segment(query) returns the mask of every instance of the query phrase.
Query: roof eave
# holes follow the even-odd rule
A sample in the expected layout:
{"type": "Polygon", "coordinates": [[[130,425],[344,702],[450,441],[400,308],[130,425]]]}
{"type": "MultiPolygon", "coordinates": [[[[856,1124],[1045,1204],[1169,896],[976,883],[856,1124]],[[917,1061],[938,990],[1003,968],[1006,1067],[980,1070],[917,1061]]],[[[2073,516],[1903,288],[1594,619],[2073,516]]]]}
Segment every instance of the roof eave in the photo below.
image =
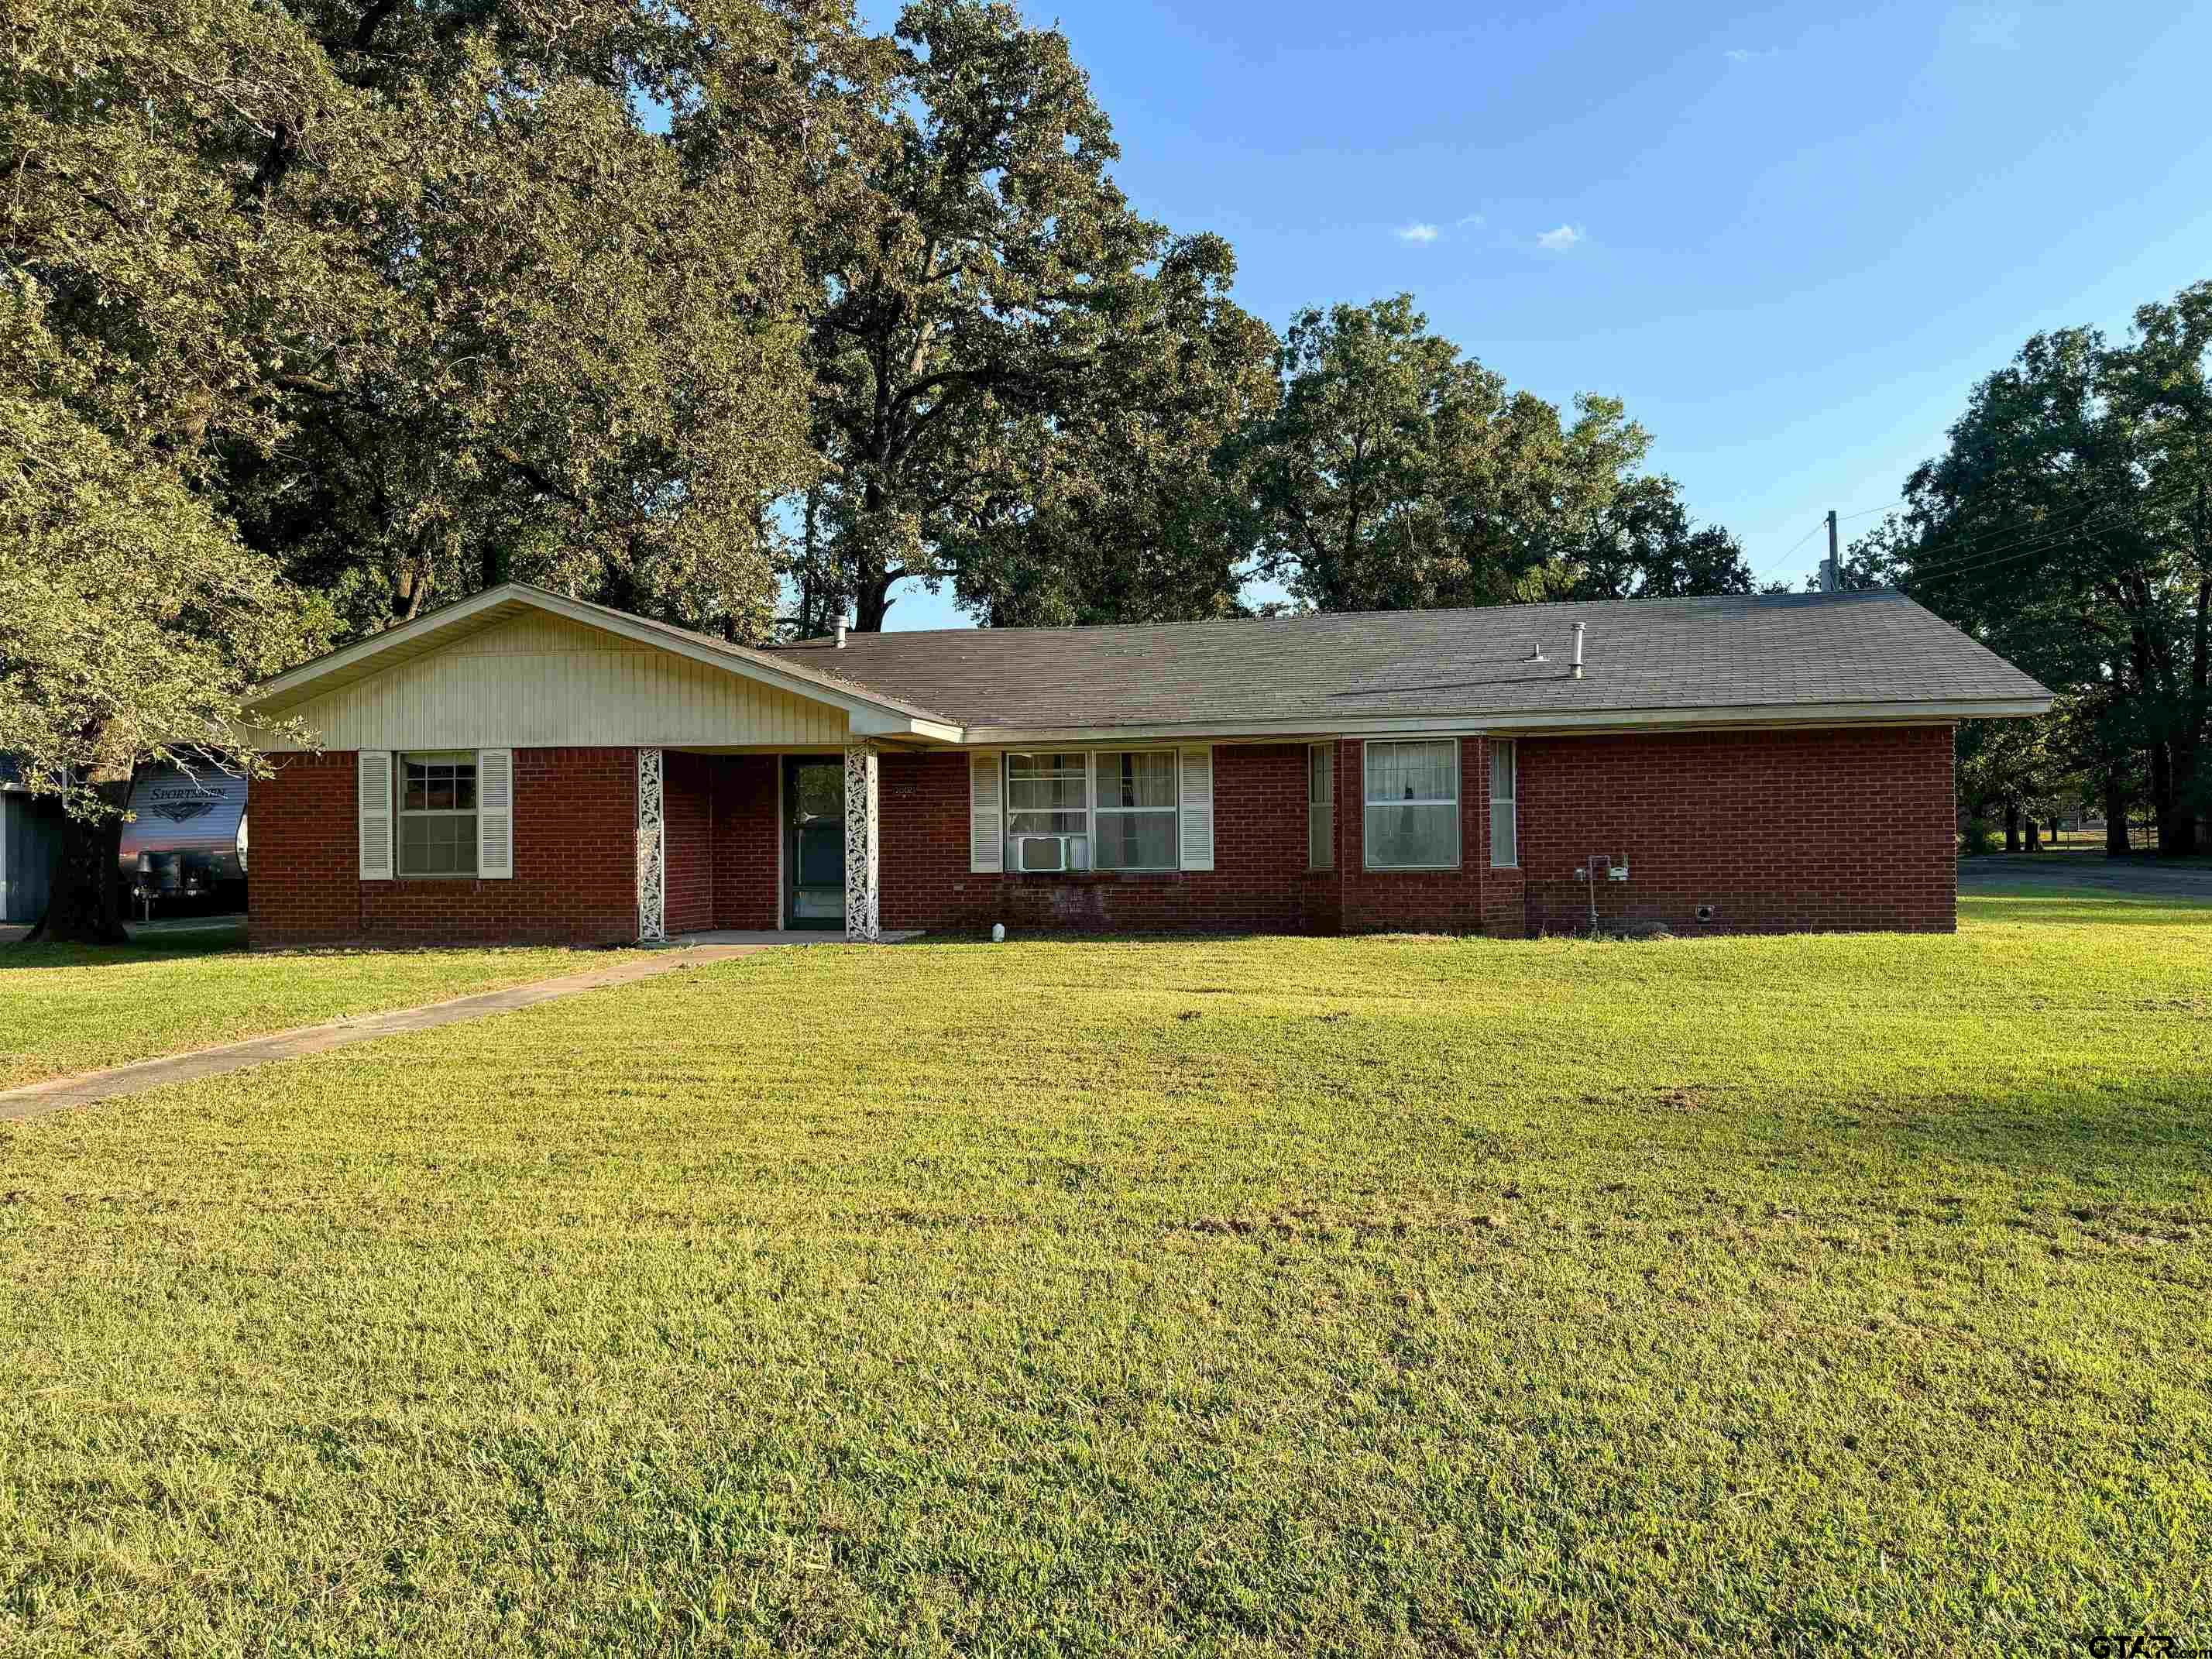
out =
{"type": "Polygon", "coordinates": [[[2048,714],[2052,700],[2047,694],[2037,696],[1724,706],[1678,708],[1581,710],[1549,712],[1479,710],[1410,716],[1323,720],[1304,717],[1263,721],[1220,720],[1050,727],[970,725],[964,732],[966,746],[998,747],[1059,742],[1079,744],[1186,738],[1258,740],[1274,738],[1438,734],[1565,735],[1626,732],[1692,731],[1924,725],[1971,719],[2017,719],[2048,714]]]}

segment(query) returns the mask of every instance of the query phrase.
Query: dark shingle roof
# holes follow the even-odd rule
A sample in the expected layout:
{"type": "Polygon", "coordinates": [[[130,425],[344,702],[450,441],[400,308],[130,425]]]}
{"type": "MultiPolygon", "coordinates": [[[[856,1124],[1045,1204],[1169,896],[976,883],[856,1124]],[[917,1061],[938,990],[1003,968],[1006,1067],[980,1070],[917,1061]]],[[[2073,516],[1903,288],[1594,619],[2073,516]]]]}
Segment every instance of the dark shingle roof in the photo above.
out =
{"type": "Polygon", "coordinates": [[[2048,698],[2038,683],[1899,592],[1881,590],[1845,593],[1583,603],[1134,626],[852,634],[845,648],[813,640],[765,654],[811,664],[839,679],[916,704],[967,726],[1039,731],[1082,726],[1310,722],[1316,730],[1349,720],[1443,715],[1508,717],[1801,704],[1949,702],[2048,698]],[[1571,626],[1586,623],[1585,678],[1571,678],[1571,626]],[[1547,661],[1527,660],[1538,642],[1547,661]]]}

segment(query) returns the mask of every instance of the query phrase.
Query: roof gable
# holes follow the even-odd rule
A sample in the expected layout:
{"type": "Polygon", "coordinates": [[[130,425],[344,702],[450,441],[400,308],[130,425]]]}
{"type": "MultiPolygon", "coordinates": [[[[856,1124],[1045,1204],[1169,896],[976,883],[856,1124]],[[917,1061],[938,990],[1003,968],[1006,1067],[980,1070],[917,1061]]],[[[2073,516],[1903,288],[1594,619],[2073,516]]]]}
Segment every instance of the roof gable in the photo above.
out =
{"type": "MultiPolygon", "coordinates": [[[[252,701],[262,715],[307,718],[310,712],[374,702],[405,706],[410,694],[459,697],[502,688],[509,703],[532,691],[514,663],[464,672],[461,665],[494,656],[531,661],[560,655],[642,657],[655,662],[614,677],[624,684],[620,696],[655,698],[670,712],[702,701],[743,707],[778,701],[805,704],[834,715],[838,735],[915,735],[950,741],[959,733],[927,709],[885,691],[856,685],[807,662],[773,659],[770,654],[521,584],[506,584],[439,609],[289,671],[261,686],[252,701]],[[708,689],[719,679],[756,688],[751,695],[708,689]],[[439,672],[425,672],[428,659],[453,665],[439,672]]],[[[616,691],[584,676],[540,676],[536,691],[557,699],[565,691],[603,702],[616,691]]],[[[580,735],[590,723],[580,715],[555,742],[617,741],[580,735]]],[[[718,740],[671,734],[621,740],[673,743],[718,740]]],[[[722,743],[746,740],[726,732],[722,743]]]]}

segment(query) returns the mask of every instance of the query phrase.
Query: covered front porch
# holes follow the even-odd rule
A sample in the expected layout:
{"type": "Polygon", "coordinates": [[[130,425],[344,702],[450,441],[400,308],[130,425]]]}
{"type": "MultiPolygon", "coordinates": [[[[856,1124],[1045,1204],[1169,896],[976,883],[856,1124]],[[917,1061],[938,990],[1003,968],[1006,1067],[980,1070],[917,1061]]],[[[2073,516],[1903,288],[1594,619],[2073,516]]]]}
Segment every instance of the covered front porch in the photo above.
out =
{"type": "Polygon", "coordinates": [[[748,942],[793,942],[827,937],[872,944],[911,934],[887,934],[881,925],[881,744],[856,740],[839,747],[774,751],[641,748],[637,750],[636,884],[639,938],[647,943],[704,936],[748,942]]]}

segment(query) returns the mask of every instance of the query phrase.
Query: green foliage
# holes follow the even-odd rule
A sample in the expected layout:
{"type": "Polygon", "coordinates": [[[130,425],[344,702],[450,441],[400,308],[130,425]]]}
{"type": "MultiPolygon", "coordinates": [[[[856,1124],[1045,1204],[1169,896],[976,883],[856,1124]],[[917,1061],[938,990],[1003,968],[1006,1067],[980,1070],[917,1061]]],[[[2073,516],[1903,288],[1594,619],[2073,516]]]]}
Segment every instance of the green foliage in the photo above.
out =
{"type": "MultiPolygon", "coordinates": [[[[273,562],[245,553],[202,497],[187,489],[171,469],[126,453],[64,407],[0,388],[0,731],[34,790],[58,794],[74,817],[98,819],[118,810],[116,791],[145,760],[255,768],[259,756],[244,726],[246,694],[257,677],[279,669],[327,628],[313,603],[279,582],[273,562]]],[[[28,325],[0,330],[0,349],[33,356],[28,325]]]]}
{"type": "Polygon", "coordinates": [[[823,164],[807,237],[815,438],[827,475],[810,503],[805,630],[850,601],[862,629],[880,628],[901,581],[951,582],[969,609],[999,620],[1203,610],[1231,556],[1205,482],[1205,455],[1261,396],[1267,333],[1225,299],[1234,260],[1218,237],[1176,238],[1133,211],[1106,170],[1118,155],[1108,120],[1058,30],[1028,27],[1011,5],[928,0],[908,6],[854,88],[825,105],[840,139],[823,164]]]}
{"type": "MultiPolygon", "coordinates": [[[[0,1131],[0,1646],[19,1654],[368,1650],[1182,1654],[2054,1652],[2081,1630],[2190,1632],[2204,1606],[2212,1483],[2204,1096],[2212,909],[2081,898],[1966,900],[1957,938],[1790,938],[1623,946],[1392,939],[792,949],[0,1131]],[[1052,987],[1052,1030],[1004,1018],[1052,987]]],[[[147,1006],[179,1000],[198,966],[131,968],[147,1006]]]]}
{"type": "Polygon", "coordinates": [[[1991,855],[2000,849],[1998,827],[1987,818],[1976,817],[1969,819],[1961,837],[1960,852],[1964,856],[1975,857],[1991,855]]]}
{"type": "Polygon", "coordinates": [[[1560,598],[1614,598],[1749,591],[1750,574],[1725,532],[1692,529],[1671,480],[1634,475],[1650,440],[1613,398],[1579,397],[1571,422],[1541,398],[1509,391],[1504,379],[1427,330],[1409,295],[1367,306],[1305,310],[1293,319],[1278,358],[1280,406],[1240,436],[1229,464],[1258,515],[1259,572],[1284,582],[1300,600],[1320,610],[1387,610],[1560,598]]]}
{"type": "Polygon", "coordinates": [[[2031,338],[2011,365],[1984,380],[1951,433],[1948,450],[1911,475],[1907,512],[1853,548],[1856,570],[1886,575],[2065,696],[2063,769],[2082,775],[2121,775],[2140,755],[2165,853],[2192,851],[2197,816],[2212,805],[2212,771],[2203,763],[2212,724],[2212,283],[2138,310],[2131,338],[2113,346],[2094,330],[2066,330],[2031,338]]]}

